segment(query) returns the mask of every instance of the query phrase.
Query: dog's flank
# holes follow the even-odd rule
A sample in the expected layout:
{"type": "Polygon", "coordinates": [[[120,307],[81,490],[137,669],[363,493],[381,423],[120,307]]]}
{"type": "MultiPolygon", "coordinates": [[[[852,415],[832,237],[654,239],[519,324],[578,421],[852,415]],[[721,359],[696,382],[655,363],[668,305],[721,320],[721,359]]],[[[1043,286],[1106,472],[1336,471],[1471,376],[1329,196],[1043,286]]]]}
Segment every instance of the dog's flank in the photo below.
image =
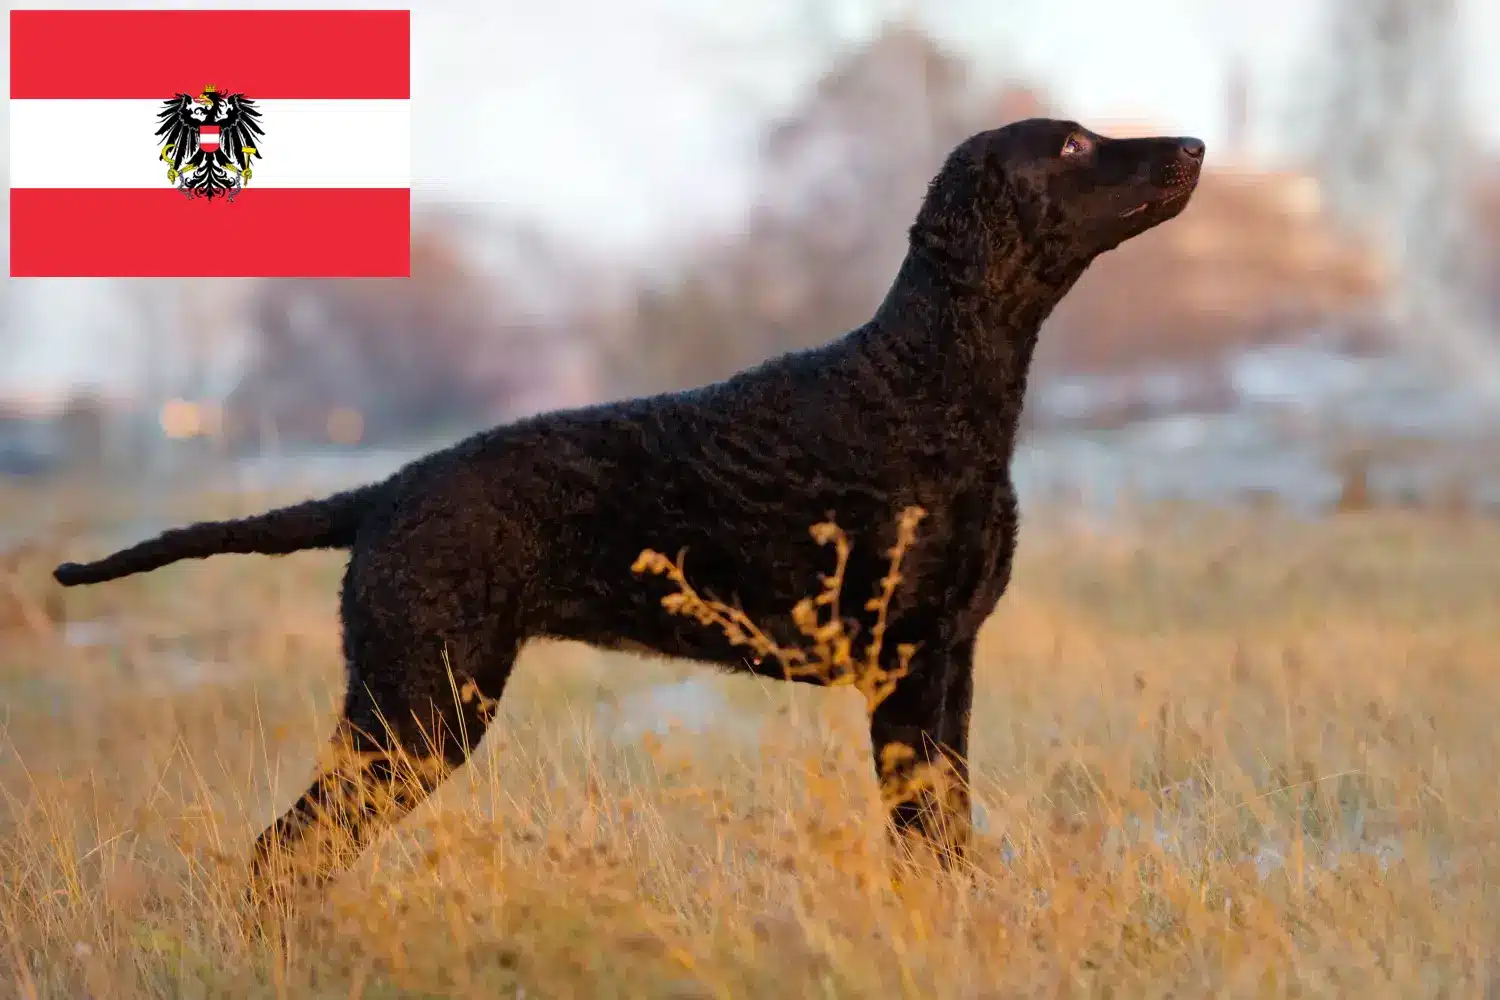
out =
{"type": "Polygon", "coordinates": [[[868,323],[822,347],[778,357],[712,386],[538,416],[489,430],[410,464],[382,484],[249,519],[181,529],[92,565],[58,567],[64,583],[94,582],[218,552],[288,552],[310,547],[350,547],[340,603],[349,682],[336,740],[360,761],[354,775],[329,767],[256,844],[255,867],[264,878],[286,846],[309,852],[319,880],[340,871],[387,824],[416,806],[482,737],[520,648],[533,637],[570,639],[606,648],[637,648],[780,678],[783,666],[661,607],[673,584],[631,573],[643,551],[685,553],[694,588],[755,622],[776,647],[799,641],[796,607],[827,562],[810,526],[835,520],[852,542],[842,581],[851,595],[878,592],[903,509],[926,511],[884,611],[883,644],[904,676],[870,711],[872,762],[880,779],[902,779],[890,769],[938,770],[954,778],[947,792],[887,803],[895,829],[925,837],[949,863],[962,856],[968,831],[967,760],[974,646],[980,628],[1008,586],[1019,523],[1010,466],[1031,358],[1042,322],[1097,256],[1180,213],[1196,184],[1204,146],[1191,138],[1106,139],[1068,121],[1030,120],[973,136],[953,150],[929,188],[892,287],[868,323]],[[331,853],[319,831],[330,821],[341,828],[347,850],[331,853]]]}
{"type": "Polygon", "coordinates": [[[156,569],[184,559],[200,559],[227,553],[283,555],[305,550],[348,548],[353,544],[358,527],[382,488],[377,484],[239,519],[203,522],[174,529],[90,563],[63,563],[54,570],[54,578],[65,587],[100,583],[156,569]]]}

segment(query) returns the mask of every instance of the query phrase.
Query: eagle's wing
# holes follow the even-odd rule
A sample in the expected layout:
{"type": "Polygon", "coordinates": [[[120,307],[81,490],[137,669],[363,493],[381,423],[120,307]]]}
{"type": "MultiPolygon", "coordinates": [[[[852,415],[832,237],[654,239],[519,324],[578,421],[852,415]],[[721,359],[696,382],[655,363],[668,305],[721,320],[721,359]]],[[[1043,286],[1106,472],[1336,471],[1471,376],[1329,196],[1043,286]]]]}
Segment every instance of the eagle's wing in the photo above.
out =
{"type": "Polygon", "coordinates": [[[253,101],[240,94],[231,94],[226,99],[226,113],[220,124],[221,132],[221,150],[229,154],[233,161],[242,168],[249,168],[251,156],[260,158],[260,140],[264,133],[260,124],[260,114],[253,101]],[[245,153],[247,147],[254,149],[253,153],[245,153]]]}
{"type": "Polygon", "coordinates": [[[159,146],[169,145],[173,147],[170,161],[175,169],[180,169],[185,158],[195,157],[199,154],[198,135],[198,124],[192,117],[192,97],[185,93],[179,93],[173,98],[163,102],[164,106],[158,115],[159,126],[156,133],[159,146]]]}

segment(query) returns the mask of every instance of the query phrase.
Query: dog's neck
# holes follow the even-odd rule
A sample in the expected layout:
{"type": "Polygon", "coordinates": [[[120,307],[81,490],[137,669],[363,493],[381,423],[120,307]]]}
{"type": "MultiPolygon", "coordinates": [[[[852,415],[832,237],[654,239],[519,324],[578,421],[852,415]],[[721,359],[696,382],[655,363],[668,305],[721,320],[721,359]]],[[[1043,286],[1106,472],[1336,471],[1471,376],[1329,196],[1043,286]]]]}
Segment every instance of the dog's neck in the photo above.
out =
{"type": "Polygon", "coordinates": [[[978,419],[1013,437],[1040,327],[1088,265],[1050,263],[1044,253],[1023,252],[1006,255],[1000,264],[984,269],[958,269],[914,241],[885,299],[870,322],[860,331],[862,347],[897,395],[925,399],[973,412],[978,419]]]}

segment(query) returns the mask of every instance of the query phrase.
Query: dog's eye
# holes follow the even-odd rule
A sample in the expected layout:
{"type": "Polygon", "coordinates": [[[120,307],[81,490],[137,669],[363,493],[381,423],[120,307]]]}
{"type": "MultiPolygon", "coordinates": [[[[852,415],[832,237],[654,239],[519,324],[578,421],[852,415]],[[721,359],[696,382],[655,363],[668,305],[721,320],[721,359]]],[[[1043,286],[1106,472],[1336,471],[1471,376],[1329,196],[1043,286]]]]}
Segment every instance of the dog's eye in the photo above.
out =
{"type": "Polygon", "coordinates": [[[1085,138],[1075,133],[1066,139],[1061,149],[1061,155],[1065,157],[1084,155],[1088,149],[1088,144],[1085,138]]]}

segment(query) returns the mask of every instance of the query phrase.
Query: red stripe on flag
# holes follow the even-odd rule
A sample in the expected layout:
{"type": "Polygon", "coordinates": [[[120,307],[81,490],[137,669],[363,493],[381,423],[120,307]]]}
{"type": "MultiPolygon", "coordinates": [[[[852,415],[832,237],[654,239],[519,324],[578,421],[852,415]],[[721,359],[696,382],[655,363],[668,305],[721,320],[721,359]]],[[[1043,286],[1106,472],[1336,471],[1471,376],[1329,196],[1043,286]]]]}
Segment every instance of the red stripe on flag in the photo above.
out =
{"type": "Polygon", "coordinates": [[[17,10],[11,12],[11,99],[167,99],[179,92],[197,94],[206,83],[256,99],[408,99],[410,95],[410,14],[403,10],[17,10]]]}
{"type": "Polygon", "coordinates": [[[407,277],[410,272],[410,189],[246,189],[234,201],[189,199],[174,189],[11,189],[11,276],[16,277],[407,277]]]}

